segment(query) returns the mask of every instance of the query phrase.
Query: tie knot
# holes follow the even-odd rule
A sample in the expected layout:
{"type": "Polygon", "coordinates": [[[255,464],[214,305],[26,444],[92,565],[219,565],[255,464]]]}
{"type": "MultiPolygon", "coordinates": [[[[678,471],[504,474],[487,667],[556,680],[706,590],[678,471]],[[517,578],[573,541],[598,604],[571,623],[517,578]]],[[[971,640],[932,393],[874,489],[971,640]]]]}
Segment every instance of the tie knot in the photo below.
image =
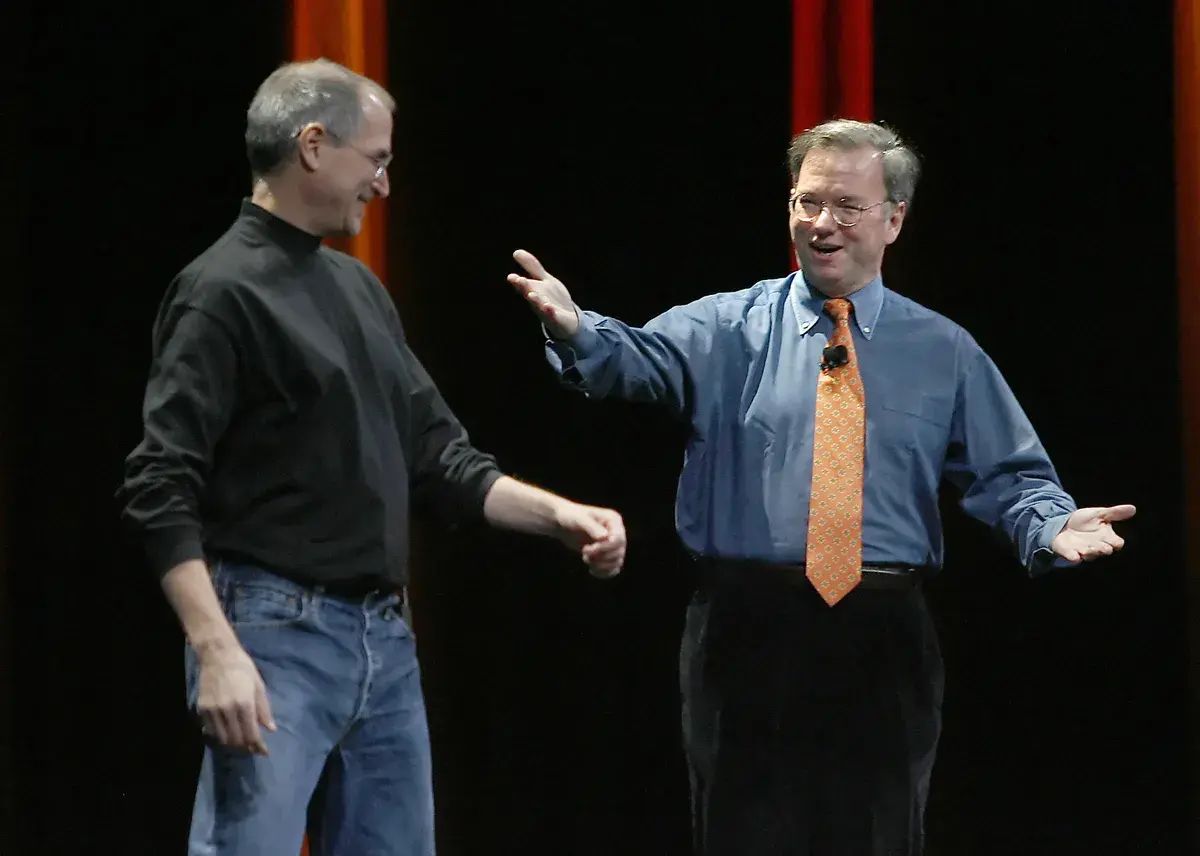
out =
{"type": "Polygon", "coordinates": [[[846,298],[835,298],[825,301],[824,306],[826,313],[830,315],[836,323],[841,323],[849,318],[852,305],[846,298]]]}

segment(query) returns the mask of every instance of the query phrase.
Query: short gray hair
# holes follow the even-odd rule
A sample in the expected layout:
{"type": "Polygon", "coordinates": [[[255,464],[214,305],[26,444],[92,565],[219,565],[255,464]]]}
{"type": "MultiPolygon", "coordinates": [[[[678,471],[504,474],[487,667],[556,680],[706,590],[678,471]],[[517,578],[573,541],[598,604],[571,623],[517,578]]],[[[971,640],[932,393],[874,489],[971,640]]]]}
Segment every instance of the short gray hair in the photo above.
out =
{"type": "Polygon", "coordinates": [[[395,111],[395,101],[383,87],[371,80],[327,59],[321,59],[283,64],[260,85],[248,109],[245,139],[247,155],[255,180],[271,175],[289,162],[297,151],[297,135],[308,124],[318,122],[339,142],[351,141],[358,132],[362,116],[362,98],[368,93],[376,95],[390,111],[395,111]]]}
{"type": "Polygon", "coordinates": [[[793,183],[797,179],[805,156],[813,149],[828,149],[848,151],[866,147],[873,148],[882,155],[885,188],[889,202],[911,204],[916,185],[921,173],[921,165],[917,153],[891,129],[881,124],[844,119],[833,119],[803,132],[793,138],[788,150],[788,165],[793,183]]]}

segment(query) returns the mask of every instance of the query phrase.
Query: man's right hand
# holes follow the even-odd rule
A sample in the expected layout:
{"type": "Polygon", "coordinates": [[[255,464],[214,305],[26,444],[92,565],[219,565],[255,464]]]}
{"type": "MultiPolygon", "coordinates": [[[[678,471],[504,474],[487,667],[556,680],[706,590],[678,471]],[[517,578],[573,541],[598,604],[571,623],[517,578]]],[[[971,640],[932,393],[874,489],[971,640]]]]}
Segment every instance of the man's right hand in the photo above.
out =
{"type": "Polygon", "coordinates": [[[257,754],[267,755],[267,749],[259,726],[276,731],[267,697],[265,685],[252,659],[239,644],[197,650],[199,661],[198,692],[196,706],[205,734],[231,748],[241,748],[257,754]]]}
{"type": "Polygon", "coordinates": [[[536,257],[524,250],[516,250],[513,257],[529,276],[509,274],[507,279],[527,300],[552,337],[558,339],[570,339],[578,330],[580,324],[577,309],[565,285],[546,271],[536,257]]]}

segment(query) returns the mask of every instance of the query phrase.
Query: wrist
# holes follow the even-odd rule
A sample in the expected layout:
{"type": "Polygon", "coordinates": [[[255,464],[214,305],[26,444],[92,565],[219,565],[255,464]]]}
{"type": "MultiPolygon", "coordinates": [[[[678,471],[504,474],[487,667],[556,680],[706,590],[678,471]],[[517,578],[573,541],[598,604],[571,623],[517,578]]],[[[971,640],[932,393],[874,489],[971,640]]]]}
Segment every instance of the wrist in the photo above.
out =
{"type": "Polygon", "coordinates": [[[552,526],[552,534],[559,536],[573,531],[573,522],[576,517],[577,504],[564,498],[556,497],[551,510],[552,514],[550,518],[552,526]]]}
{"type": "Polygon", "coordinates": [[[241,646],[233,630],[226,625],[225,629],[216,627],[203,629],[196,632],[187,634],[188,642],[202,663],[221,659],[236,651],[240,650],[241,646]]]}
{"type": "Polygon", "coordinates": [[[554,341],[565,342],[570,340],[578,333],[582,323],[580,311],[577,305],[572,304],[572,316],[565,324],[543,319],[542,330],[545,337],[554,341]]]}

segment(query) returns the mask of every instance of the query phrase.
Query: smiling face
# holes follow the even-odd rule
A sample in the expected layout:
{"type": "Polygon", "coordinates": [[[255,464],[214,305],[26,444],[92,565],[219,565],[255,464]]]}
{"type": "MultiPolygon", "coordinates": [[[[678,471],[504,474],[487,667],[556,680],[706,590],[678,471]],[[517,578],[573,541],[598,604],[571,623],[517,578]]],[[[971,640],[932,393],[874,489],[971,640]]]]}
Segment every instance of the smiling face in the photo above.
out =
{"type": "Polygon", "coordinates": [[[390,110],[374,94],[366,93],[362,102],[362,114],[357,133],[349,140],[336,139],[320,126],[311,126],[300,134],[300,156],[307,170],[301,196],[314,228],[323,237],[349,237],[360,233],[367,204],[373,200],[385,198],[390,190],[387,168],[391,158],[393,122],[390,110]]]}
{"type": "Polygon", "coordinates": [[[809,203],[809,208],[821,206],[814,220],[807,220],[802,205],[791,205],[790,228],[799,266],[808,283],[830,298],[844,296],[859,290],[880,274],[884,251],[899,235],[907,204],[887,202],[882,159],[876,148],[863,147],[850,150],[814,148],[804,156],[791,196],[809,203]],[[833,215],[838,206],[844,206],[849,214],[853,208],[866,209],[856,224],[848,227],[840,225],[833,215]]]}

